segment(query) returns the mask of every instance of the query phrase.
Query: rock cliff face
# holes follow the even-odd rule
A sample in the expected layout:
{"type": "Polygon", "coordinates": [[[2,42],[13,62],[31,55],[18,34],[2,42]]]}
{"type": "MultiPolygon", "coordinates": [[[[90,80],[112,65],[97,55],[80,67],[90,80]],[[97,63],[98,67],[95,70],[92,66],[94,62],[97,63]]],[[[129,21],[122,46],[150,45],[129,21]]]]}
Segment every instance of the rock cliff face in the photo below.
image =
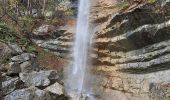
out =
{"type": "MultiPolygon", "coordinates": [[[[129,98],[128,100],[160,100],[165,100],[169,99],[169,90],[168,86],[170,81],[169,77],[170,73],[169,66],[170,58],[169,54],[170,30],[170,17],[169,19],[170,14],[169,9],[170,11],[170,1],[166,0],[162,0],[154,3],[145,3],[134,5],[130,7],[126,10],[115,14],[111,14],[108,16],[108,20],[101,24],[100,25],[100,29],[96,33],[96,39],[95,44],[94,42],[95,47],[94,51],[96,55],[94,57],[96,68],[103,77],[103,81],[102,86],[110,90],[105,91],[116,91],[114,90],[122,91],[126,99],[129,98]],[[140,96],[137,98],[128,95],[129,93],[135,96],[140,96]]],[[[117,93],[118,92],[113,92],[112,96],[117,93]]]]}
{"type": "MultiPolygon", "coordinates": [[[[95,39],[92,58],[93,58],[93,65],[98,75],[102,76],[102,82],[101,86],[105,89],[106,94],[103,100],[165,100],[170,99],[170,90],[169,86],[170,82],[170,64],[169,66],[170,60],[170,0],[158,0],[153,3],[144,3],[146,2],[132,4],[131,6],[123,10],[121,10],[116,7],[111,7],[116,3],[111,0],[101,0],[96,3],[94,1],[94,5],[97,4],[99,5],[92,7],[92,22],[97,26],[95,29],[95,39]]],[[[69,53],[70,48],[72,44],[74,30],[67,30],[71,28],[62,28],[56,32],[58,33],[52,32],[54,34],[45,39],[39,38],[33,39],[35,43],[49,51],[53,52],[53,53],[62,57],[66,57],[69,53]]]]}

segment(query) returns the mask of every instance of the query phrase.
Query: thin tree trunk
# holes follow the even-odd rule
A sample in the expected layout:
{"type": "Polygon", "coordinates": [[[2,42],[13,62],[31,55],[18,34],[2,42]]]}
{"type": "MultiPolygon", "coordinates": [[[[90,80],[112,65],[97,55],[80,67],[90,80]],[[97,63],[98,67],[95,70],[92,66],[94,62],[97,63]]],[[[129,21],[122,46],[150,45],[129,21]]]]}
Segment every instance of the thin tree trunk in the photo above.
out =
{"type": "Polygon", "coordinates": [[[18,19],[19,13],[19,6],[17,1],[16,4],[16,13],[18,19]]]}
{"type": "Polygon", "coordinates": [[[28,0],[27,5],[27,14],[30,15],[30,0],[28,0]]]}
{"type": "Polygon", "coordinates": [[[45,16],[46,3],[46,0],[43,0],[43,15],[45,16]]]}

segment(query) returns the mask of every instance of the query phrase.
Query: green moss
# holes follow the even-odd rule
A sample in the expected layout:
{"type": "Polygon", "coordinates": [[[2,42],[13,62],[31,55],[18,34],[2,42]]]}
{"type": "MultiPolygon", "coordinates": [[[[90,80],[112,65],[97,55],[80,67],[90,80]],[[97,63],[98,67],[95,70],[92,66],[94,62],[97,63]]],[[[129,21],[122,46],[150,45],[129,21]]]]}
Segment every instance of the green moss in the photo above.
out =
{"type": "Polygon", "coordinates": [[[148,0],[148,3],[155,3],[157,1],[155,0],[148,0]]]}

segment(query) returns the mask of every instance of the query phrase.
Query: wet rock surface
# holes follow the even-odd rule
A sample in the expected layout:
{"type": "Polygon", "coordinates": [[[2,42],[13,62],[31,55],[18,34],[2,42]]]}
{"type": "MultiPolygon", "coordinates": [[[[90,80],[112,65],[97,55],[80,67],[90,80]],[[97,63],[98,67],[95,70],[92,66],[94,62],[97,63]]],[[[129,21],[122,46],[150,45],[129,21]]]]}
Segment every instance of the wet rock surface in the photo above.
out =
{"type": "Polygon", "coordinates": [[[80,94],[82,95],[75,93],[77,92],[70,92],[68,95],[70,99],[71,100],[88,100],[88,96],[86,95],[80,94]]]}

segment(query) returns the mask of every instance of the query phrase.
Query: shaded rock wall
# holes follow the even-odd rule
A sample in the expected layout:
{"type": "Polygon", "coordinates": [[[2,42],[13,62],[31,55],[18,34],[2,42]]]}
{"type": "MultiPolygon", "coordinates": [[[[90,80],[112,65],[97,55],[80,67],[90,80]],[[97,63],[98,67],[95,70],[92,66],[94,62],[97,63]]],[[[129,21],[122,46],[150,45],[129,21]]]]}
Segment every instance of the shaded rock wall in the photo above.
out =
{"type": "Polygon", "coordinates": [[[96,68],[101,75],[103,75],[103,84],[102,82],[103,87],[115,90],[123,91],[123,92],[132,94],[140,96],[145,100],[151,100],[154,98],[157,100],[167,100],[169,92],[164,92],[164,96],[157,90],[152,89],[158,86],[162,87],[169,84],[170,78],[169,80],[170,70],[169,64],[170,60],[169,52],[170,30],[170,21],[169,14],[170,4],[167,0],[163,0],[152,4],[144,3],[136,5],[120,13],[110,15],[107,22],[100,24],[101,29],[97,32],[94,52],[95,52],[94,63],[97,67],[96,68]],[[156,96],[151,94],[158,94],[156,96]]]}

